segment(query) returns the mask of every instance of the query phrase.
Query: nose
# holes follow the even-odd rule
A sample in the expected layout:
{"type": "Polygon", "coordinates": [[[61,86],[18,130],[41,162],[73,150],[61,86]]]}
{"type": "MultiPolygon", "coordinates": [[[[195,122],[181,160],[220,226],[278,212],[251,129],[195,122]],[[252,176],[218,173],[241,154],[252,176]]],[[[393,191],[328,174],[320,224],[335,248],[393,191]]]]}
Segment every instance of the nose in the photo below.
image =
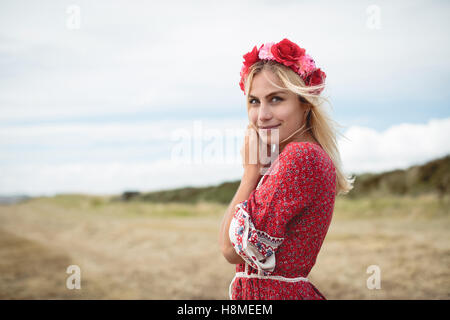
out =
{"type": "Polygon", "coordinates": [[[259,114],[258,116],[261,123],[263,123],[266,121],[271,119],[272,117],[272,113],[269,106],[267,104],[263,103],[262,102],[259,110],[259,114]]]}

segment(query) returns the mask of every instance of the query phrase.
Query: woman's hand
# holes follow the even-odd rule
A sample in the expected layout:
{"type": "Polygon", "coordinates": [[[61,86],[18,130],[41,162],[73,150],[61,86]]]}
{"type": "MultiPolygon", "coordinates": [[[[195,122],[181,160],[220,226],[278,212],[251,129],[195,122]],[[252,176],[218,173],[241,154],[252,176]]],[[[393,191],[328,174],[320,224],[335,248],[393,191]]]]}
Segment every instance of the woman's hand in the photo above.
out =
{"type": "Polygon", "coordinates": [[[244,143],[241,149],[242,162],[244,170],[244,176],[248,178],[255,179],[259,180],[260,176],[264,173],[264,169],[268,165],[261,162],[261,156],[262,152],[270,157],[270,149],[266,144],[261,142],[257,131],[252,124],[248,124],[244,140],[244,143]]]}
{"type": "Polygon", "coordinates": [[[244,170],[244,175],[246,176],[259,177],[260,173],[259,152],[259,138],[256,130],[255,130],[250,123],[247,127],[245,134],[244,142],[241,148],[242,163],[244,170]]]}

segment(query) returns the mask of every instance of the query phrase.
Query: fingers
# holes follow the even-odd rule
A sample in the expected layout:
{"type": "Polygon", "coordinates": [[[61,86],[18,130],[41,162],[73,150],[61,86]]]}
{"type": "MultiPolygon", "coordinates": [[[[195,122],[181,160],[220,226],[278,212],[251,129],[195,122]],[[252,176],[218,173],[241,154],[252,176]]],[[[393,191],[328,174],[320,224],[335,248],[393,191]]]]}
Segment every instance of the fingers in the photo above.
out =
{"type": "Polygon", "coordinates": [[[258,137],[252,127],[251,129],[247,129],[247,133],[245,137],[245,144],[246,160],[246,164],[257,164],[258,162],[258,147],[259,141],[258,137]]]}

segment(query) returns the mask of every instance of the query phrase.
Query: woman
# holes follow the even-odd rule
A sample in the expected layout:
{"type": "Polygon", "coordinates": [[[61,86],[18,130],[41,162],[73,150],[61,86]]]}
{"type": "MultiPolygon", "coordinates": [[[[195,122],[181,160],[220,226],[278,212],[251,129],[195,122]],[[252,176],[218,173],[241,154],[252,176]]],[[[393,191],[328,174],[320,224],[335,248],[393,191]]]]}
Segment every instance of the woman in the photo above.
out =
{"type": "Polygon", "coordinates": [[[325,73],[315,66],[315,61],[300,47],[286,38],[278,43],[268,43],[245,54],[241,75],[240,88],[246,93],[248,117],[250,122],[242,150],[244,173],[239,187],[222,221],[219,242],[224,256],[229,263],[236,264],[236,274],[230,285],[229,291],[230,299],[264,299],[326,299],[307,277],[315,262],[331,221],[336,194],[344,194],[351,190],[354,179],[347,178],[342,171],[333,122],[326,114],[323,108],[324,99],[320,94],[324,87],[325,73]],[[273,159],[274,145],[279,151],[269,169],[264,172],[266,161],[261,161],[261,155],[270,155],[273,159]],[[250,161],[256,150],[256,161],[250,161]]]}

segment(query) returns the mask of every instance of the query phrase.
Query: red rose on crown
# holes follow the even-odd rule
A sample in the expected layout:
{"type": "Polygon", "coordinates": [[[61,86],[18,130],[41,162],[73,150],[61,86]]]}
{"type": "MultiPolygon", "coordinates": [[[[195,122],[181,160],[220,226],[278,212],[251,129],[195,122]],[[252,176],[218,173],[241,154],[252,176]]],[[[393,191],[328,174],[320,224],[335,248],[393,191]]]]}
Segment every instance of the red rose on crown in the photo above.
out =
{"type": "Polygon", "coordinates": [[[308,86],[313,86],[322,84],[325,81],[326,75],[320,68],[316,68],[312,73],[307,76],[305,80],[305,84],[308,86]]]}
{"type": "Polygon", "coordinates": [[[305,49],[301,48],[296,44],[285,38],[281,41],[279,43],[275,44],[271,47],[271,52],[277,61],[287,66],[293,66],[297,67],[296,64],[299,59],[305,54],[305,49]]]}
{"type": "MultiPolygon", "coordinates": [[[[239,83],[241,90],[245,92],[244,79],[244,75],[246,75],[250,66],[259,61],[259,49],[257,49],[257,46],[254,46],[253,50],[247,53],[243,56],[244,60],[242,68],[240,73],[241,79],[239,83]]],[[[260,50],[261,48],[264,45],[261,45],[260,50]]]]}
{"type": "Polygon", "coordinates": [[[246,66],[248,70],[248,68],[255,63],[260,60],[258,54],[259,56],[259,49],[257,49],[257,46],[254,46],[253,50],[249,52],[243,56],[244,60],[244,66],[246,66]]]}
{"type": "MultiPolygon", "coordinates": [[[[285,38],[283,40],[277,43],[270,42],[262,45],[259,49],[255,45],[252,50],[243,56],[244,60],[240,73],[241,78],[239,84],[241,90],[245,92],[245,83],[244,83],[250,67],[255,63],[261,60],[273,60],[290,68],[302,78],[306,86],[316,86],[324,83],[326,75],[320,68],[316,68],[314,60],[308,55],[306,55],[305,50],[293,42],[285,38]]],[[[320,94],[323,88],[315,90],[312,93],[320,94]]]]}
{"type": "Polygon", "coordinates": [[[245,89],[244,80],[242,76],[241,77],[239,84],[240,87],[242,91],[244,91],[245,94],[245,89]]]}

